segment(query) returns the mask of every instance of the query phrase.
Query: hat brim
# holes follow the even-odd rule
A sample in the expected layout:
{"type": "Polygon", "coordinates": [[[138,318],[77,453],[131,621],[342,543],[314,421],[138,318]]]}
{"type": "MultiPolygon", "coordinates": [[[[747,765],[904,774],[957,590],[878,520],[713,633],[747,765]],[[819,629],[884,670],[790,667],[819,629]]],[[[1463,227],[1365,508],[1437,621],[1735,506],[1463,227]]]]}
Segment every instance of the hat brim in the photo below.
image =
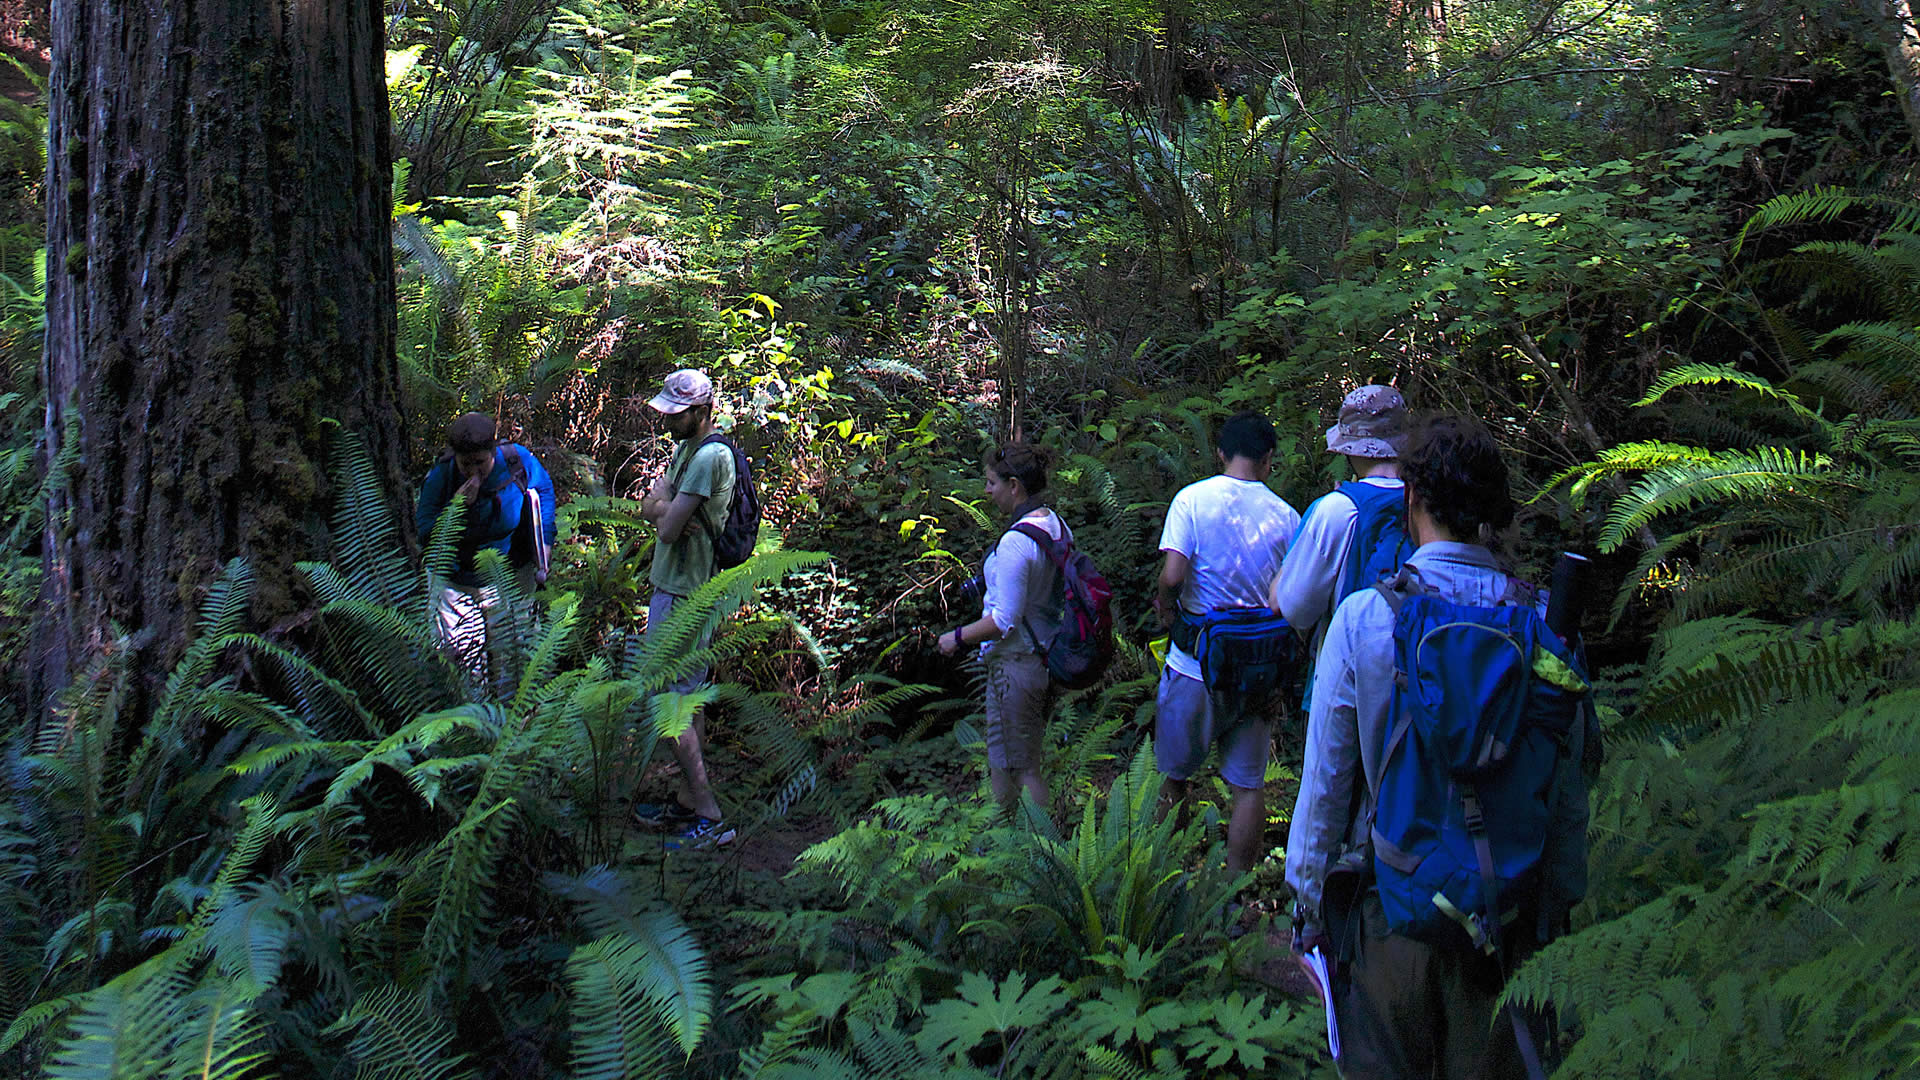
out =
{"type": "Polygon", "coordinates": [[[662,393],[651,398],[648,403],[649,407],[662,414],[671,415],[682,413],[693,406],[688,403],[676,402],[662,393]]]}
{"type": "Polygon", "coordinates": [[[1327,429],[1326,436],[1327,452],[1349,456],[1373,459],[1396,459],[1401,456],[1399,448],[1387,440],[1373,437],[1341,436],[1338,423],[1327,429]]]}

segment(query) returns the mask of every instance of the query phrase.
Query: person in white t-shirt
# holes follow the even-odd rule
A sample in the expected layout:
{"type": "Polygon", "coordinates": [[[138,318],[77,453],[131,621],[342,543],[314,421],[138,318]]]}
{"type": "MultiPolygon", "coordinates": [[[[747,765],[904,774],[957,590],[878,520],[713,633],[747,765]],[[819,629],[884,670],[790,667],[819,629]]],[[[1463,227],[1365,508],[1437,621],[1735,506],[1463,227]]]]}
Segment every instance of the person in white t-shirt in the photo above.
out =
{"type": "MultiPolygon", "coordinates": [[[[1301,518],[1296,510],[1266,486],[1278,440],[1271,423],[1258,413],[1242,412],[1225,421],[1215,442],[1223,473],[1181,489],[1169,506],[1159,546],[1165,557],[1154,604],[1163,624],[1171,627],[1185,613],[1265,606],[1272,581],[1279,572],[1301,518]]],[[[1155,734],[1156,763],[1176,798],[1185,800],[1187,784],[1216,742],[1222,747],[1221,775],[1233,791],[1228,830],[1228,867],[1239,872],[1252,867],[1264,825],[1263,789],[1270,742],[1266,703],[1211,694],[1204,685],[1198,661],[1178,645],[1170,645],[1158,693],[1155,734]]]]}
{"type": "MultiPolygon", "coordinates": [[[[1384,385],[1367,385],[1345,396],[1335,424],[1326,431],[1327,453],[1344,455],[1355,477],[1309,505],[1285,565],[1275,581],[1269,604],[1310,644],[1309,656],[1317,659],[1331,614],[1350,591],[1345,584],[1359,588],[1370,587],[1374,581],[1346,582],[1356,529],[1361,525],[1360,503],[1366,502],[1370,513],[1400,514],[1405,490],[1399,474],[1399,459],[1409,428],[1406,403],[1398,390],[1384,385]]],[[[1392,535],[1405,538],[1404,525],[1394,523],[1392,535]]],[[[1408,544],[1402,554],[1412,554],[1408,544]]]]}
{"type": "Polygon", "coordinates": [[[1040,529],[1053,541],[1072,541],[1072,534],[1060,517],[1043,502],[1052,455],[1040,447],[1014,442],[997,449],[985,462],[984,489],[991,503],[1011,521],[985,560],[982,617],[939,635],[940,651],[950,656],[977,642],[986,673],[985,728],[991,786],[995,800],[1003,805],[1016,801],[1023,791],[1040,807],[1046,808],[1050,793],[1042,770],[1046,717],[1052,683],[1039,645],[1052,639],[1063,617],[1055,567],[1035,539],[1019,530],[1026,526],[1040,529]]]}

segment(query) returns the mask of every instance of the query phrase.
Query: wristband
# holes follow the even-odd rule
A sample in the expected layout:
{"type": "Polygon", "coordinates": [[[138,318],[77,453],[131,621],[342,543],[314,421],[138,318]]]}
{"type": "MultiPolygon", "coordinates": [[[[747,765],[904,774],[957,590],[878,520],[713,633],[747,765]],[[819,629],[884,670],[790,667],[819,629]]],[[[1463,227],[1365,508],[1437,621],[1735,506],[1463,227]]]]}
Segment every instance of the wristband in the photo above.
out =
{"type": "Polygon", "coordinates": [[[956,650],[964,648],[965,644],[962,634],[963,628],[957,627],[952,631],[956,650]]]}

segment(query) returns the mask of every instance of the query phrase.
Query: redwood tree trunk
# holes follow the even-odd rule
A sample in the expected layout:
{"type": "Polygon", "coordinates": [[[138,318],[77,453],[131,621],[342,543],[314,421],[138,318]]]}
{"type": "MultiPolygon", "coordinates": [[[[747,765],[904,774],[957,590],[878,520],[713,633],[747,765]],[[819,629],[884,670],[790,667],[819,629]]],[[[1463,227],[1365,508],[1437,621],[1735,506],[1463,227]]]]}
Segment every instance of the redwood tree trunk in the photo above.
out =
{"type": "Polygon", "coordinates": [[[1913,0],[1862,0],[1861,9],[1873,35],[1872,45],[1882,52],[1915,147],[1920,147],[1920,25],[1916,21],[1913,0]]]}
{"type": "Polygon", "coordinates": [[[327,555],[329,418],[362,435],[383,470],[390,500],[405,491],[390,238],[391,172],[381,4],[375,0],[56,0],[49,100],[47,439],[50,456],[76,453],[68,485],[53,499],[45,545],[44,619],[36,638],[34,682],[42,703],[107,640],[110,626],[153,632],[141,666],[164,673],[185,643],[197,603],[226,558],[246,556],[259,576],[254,613],[269,627],[298,610],[293,562],[327,555]]]}

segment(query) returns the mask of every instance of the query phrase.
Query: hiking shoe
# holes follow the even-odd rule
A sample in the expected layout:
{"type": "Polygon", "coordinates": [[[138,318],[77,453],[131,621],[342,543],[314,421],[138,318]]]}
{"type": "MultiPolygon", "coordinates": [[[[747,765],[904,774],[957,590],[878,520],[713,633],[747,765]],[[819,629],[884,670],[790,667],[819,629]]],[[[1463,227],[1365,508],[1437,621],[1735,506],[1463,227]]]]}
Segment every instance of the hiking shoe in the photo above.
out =
{"type": "Polygon", "coordinates": [[[663,841],[664,848],[670,851],[716,847],[730,843],[735,837],[735,830],[724,822],[703,817],[698,817],[693,823],[675,836],[663,841]]]}
{"type": "Polygon", "coordinates": [[[676,802],[658,803],[643,802],[634,804],[631,817],[634,824],[639,827],[657,829],[671,826],[677,830],[694,821],[697,816],[696,812],[676,802]]]}

